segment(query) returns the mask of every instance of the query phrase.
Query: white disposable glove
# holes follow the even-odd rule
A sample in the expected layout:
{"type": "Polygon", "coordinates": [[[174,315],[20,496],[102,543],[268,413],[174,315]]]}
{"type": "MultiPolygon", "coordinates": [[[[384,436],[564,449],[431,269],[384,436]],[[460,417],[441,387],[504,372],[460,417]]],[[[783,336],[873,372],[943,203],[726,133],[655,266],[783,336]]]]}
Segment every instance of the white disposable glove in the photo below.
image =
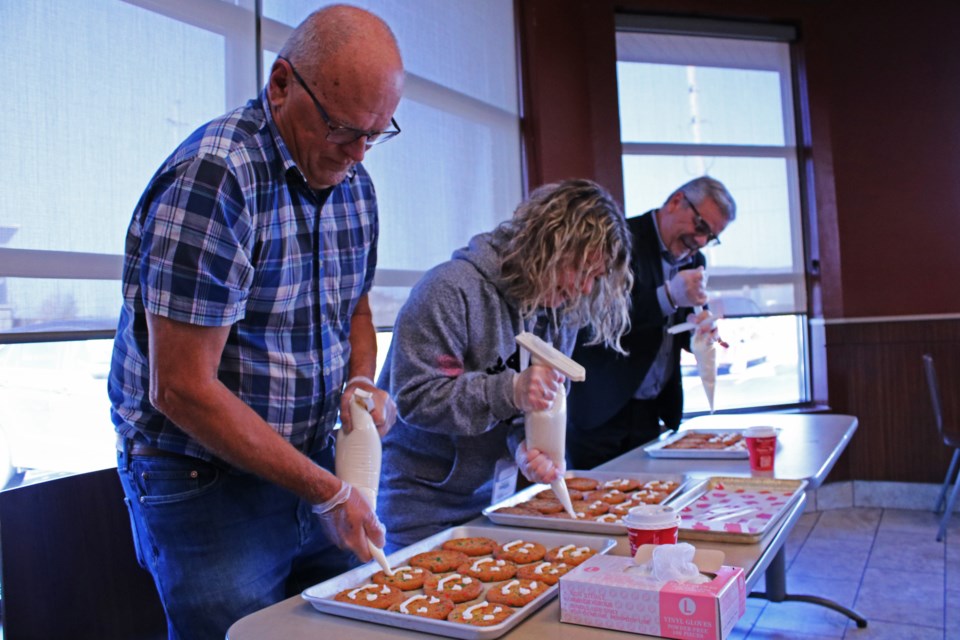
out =
{"type": "Polygon", "coordinates": [[[340,409],[341,425],[348,435],[352,429],[352,421],[349,406],[356,388],[362,388],[372,393],[373,406],[370,413],[381,439],[385,436],[396,421],[397,409],[394,401],[387,392],[376,387],[371,379],[361,376],[355,376],[348,381],[341,397],[341,405],[340,409]]]}
{"type": "Polygon", "coordinates": [[[335,495],[324,503],[313,505],[311,509],[319,518],[327,537],[341,549],[350,549],[363,563],[373,559],[367,544],[368,539],[376,546],[382,548],[385,543],[385,528],[359,492],[353,491],[349,483],[341,481],[341,487],[335,495]]]}
{"type": "Polygon", "coordinates": [[[564,376],[551,368],[543,365],[533,364],[514,377],[513,385],[514,405],[525,414],[531,411],[542,411],[550,409],[556,396],[564,380],[564,376]]]}
{"type": "Polygon", "coordinates": [[[565,463],[558,467],[550,458],[536,448],[527,450],[525,441],[522,441],[515,453],[515,459],[521,472],[527,480],[536,483],[550,484],[565,472],[565,463]]]}
{"type": "Polygon", "coordinates": [[[698,267],[697,269],[681,270],[666,284],[668,295],[677,308],[684,307],[703,306],[707,301],[706,280],[703,267],[698,267]]]}
{"type": "Polygon", "coordinates": [[[695,334],[700,335],[707,334],[715,340],[719,339],[717,326],[716,322],[717,318],[708,310],[703,310],[699,313],[695,314],[689,314],[686,319],[688,323],[696,325],[695,334]]]}

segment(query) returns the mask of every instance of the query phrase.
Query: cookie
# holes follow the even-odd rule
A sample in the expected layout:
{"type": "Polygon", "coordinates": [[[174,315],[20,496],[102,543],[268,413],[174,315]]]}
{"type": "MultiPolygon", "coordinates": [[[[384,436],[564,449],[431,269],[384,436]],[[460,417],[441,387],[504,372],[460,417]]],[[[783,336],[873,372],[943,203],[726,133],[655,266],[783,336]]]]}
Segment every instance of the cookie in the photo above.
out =
{"type": "MultiPolygon", "coordinates": [[[[557,496],[552,489],[547,489],[535,494],[535,498],[539,499],[558,500],[557,496]]],[[[583,499],[583,492],[577,490],[568,488],[569,497],[573,500],[583,499]]]]}
{"type": "Polygon", "coordinates": [[[434,619],[445,620],[455,605],[451,599],[443,596],[419,594],[409,597],[401,602],[389,607],[389,610],[400,613],[434,619]]]}
{"type": "Polygon", "coordinates": [[[579,514],[583,514],[588,518],[592,518],[608,512],[610,508],[610,505],[600,500],[585,501],[573,501],[572,505],[575,513],[579,514]]]}
{"type": "Polygon", "coordinates": [[[593,519],[597,522],[612,524],[620,522],[621,516],[612,512],[598,516],[593,519]]]}
{"type": "Polygon", "coordinates": [[[529,580],[535,580],[539,582],[543,582],[550,586],[555,585],[562,576],[574,568],[574,566],[563,562],[539,562],[539,563],[523,565],[518,570],[517,577],[529,580]]]}
{"type": "Polygon", "coordinates": [[[616,478],[604,482],[600,485],[600,489],[607,490],[615,489],[625,493],[635,490],[642,484],[640,480],[628,478],[616,478]]]}
{"type": "Polygon", "coordinates": [[[402,601],[404,596],[401,590],[391,586],[372,583],[368,583],[359,587],[342,591],[335,595],[334,599],[339,602],[352,604],[379,609],[385,609],[402,601]]]}
{"type": "Polygon", "coordinates": [[[558,499],[543,499],[533,498],[521,504],[542,514],[548,514],[563,511],[563,506],[558,499]]]}
{"type": "Polygon", "coordinates": [[[483,601],[476,604],[462,604],[455,607],[447,617],[448,621],[477,626],[490,626],[498,624],[514,613],[513,609],[506,605],[483,601]]]}
{"type": "Polygon", "coordinates": [[[549,550],[545,556],[546,560],[552,562],[564,562],[571,565],[576,566],[585,561],[597,552],[585,546],[578,546],[571,544],[562,546],[558,547],[549,550]]]}
{"type": "Polygon", "coordinates": [[[514,579],[501,584],[495,585],[488,590],[486,598],[489,602],[504,604],[513,607],[520,607],[527,604],[548,589],[550,585],[542,581],[527,579],[514,579]]]}
{"type": "Polygon", "coordinates": [[[490,582],[504,580],[511,578],[516,574],[517,569],[517,565],[511,561],[491,558],[481,558],[461,565],[457,568],[457,572],[463,575],[474,577],[484,582],[490,582]]]}
{"type": "Polygon", "coordinates": [[[541,543],[524,541],[520,539],[517,539],[506,543],[496,548],[493,553],[495,558],[511,561],[517,564],[523,564],[540,561],[546,553],[546,548],[541,543]]]}
{"type": "Polygon", "coordinates": [[[572,477],[564,479],[569,491],[571,489],[583,492],[592,491],[596,489],[599,485],[599,481],[591,478],[577,477],[572,477]]]}
{"type": "Polygon", "coordinates": [[[541,515],[540,512],[533,509],[518,505],[516,506],[497,508],[494,513],[502,514],[521,515],[525,516],[534,515],[541,515]]]}
{"type": "Polygon", "coordinates": [[[446,541],[441,545],[443,549],[461,552],[472,557],[491,554],[498,545],[497,541],[484,537],[463,537],[461,538],[454,538],[446,541]]]}
{"type": "Polygon", "coordinates": [[[462,552],[442,549],[437,549],[430,551],[418,554],[409,559],[409,564],[414,567],[419,567],[427,570],[433,573],[442,573],[454,570],[458,566],[468,561],[468,556],[462,552]]]}
{"type": "Polygon", "coordinates": [[[483,588],[480,580],[469,576],[465,576],[458,573],[453,573],[443,577],[431,576],[424,581],[423,592],[428,595],[447,597],[455,603],[462,603],[477,598],[481,593],[483,588]]]}
{"type": "Polygon", "coordinates": [[[649,481],[640,486],[639,488],[656,492],[670,494],[678,487],[678,483],[674,481],[654,480],[653,481],[649,481]]]}
{"type": "Polygon", "coordinates": [[[584,494],[584,501],[601,501],[610,505],[619,504],[628,500],[628,494],[616,489],[601,489],[584,494]]]}
{"type": "Polygon", "coordinates": [[[664,500],[667,494],[649,489],[643,488],[630,494],[630,500],[635,503],[652,504],[658,504],[664,500]]]}
{"type": "Polygon", "coordinates": [[[426,577],[431,575],[429,571],[421,567],[401,566],[393,569],[394,576],[387,576],[384,571],[380,571],[374,574],[371,579],[374,583],[381,584],[386,584],[398,588],[403,591],[407,591],[421,588],[426,577]]]}
{"type": "Polygon", "coordinates": [[[608,514],[612,514],[621,517],[625,516],[631,508],[645,503],[639,502],[631,501],[633,500],[616,505],[612,505],[608,514]]]}

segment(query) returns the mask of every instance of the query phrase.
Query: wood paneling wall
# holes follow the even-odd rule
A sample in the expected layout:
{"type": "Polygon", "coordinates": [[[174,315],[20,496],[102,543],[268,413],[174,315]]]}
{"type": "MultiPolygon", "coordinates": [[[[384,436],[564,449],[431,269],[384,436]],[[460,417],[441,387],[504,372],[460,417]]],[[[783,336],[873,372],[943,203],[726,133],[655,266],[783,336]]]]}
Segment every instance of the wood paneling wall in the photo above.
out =
{"type": "Polygon", "coordinates": [[[824,358],[816,363],[814,386],[833,411],[858,415],[859,431],[831,478],[940,482],[946,470],[946,457],[929,422],[929,404],[923,384],[920,355],[928,349],[938,358],[948,415],[960,397],[960,372],[951,370],[960,305],[954,274],[960,272],[960,117],[960,47],[950,46],[960,29],[960,3],[953,0],[845,0],[841,1],[763,0],[517,0],[524,104],[522,127],[529,187],[573,176],[593,178],[623,198],[617,101],[614,15],[625,12],[792,24],[801,35],[794,52],[799,76],[802,163],[807,211],[807,262],[817,266],[809,283],[812,316],[824,322],[824,358]]]}

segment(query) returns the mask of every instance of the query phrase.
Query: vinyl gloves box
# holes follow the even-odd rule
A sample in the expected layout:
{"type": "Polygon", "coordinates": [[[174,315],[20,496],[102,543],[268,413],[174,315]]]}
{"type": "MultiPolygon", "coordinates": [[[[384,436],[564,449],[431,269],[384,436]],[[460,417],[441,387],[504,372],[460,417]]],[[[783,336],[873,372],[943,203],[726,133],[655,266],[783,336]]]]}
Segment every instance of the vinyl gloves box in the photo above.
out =
{"type": "Polygon", "coordinates": [[[719,566],[702,574],[701,583],[658,580],[646,566],[637,563],[634,558],[605,555],[597,555],[563,577],[560,582],[561,622],[571,623],[683,640],[721,640],[727,637],[745,611],[745,586],[743,570],[739,567],[719,566]]]}

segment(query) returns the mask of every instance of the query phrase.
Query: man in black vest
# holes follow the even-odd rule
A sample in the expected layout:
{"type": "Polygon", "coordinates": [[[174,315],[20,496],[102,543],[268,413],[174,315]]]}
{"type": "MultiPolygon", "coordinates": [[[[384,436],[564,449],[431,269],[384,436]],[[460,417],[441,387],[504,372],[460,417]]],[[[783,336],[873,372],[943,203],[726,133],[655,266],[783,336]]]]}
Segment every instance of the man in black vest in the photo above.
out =
{"type": "MultiPolygon", "coordinates": [[[[694,307],[706,304],[703,247],[719,243],[718,237],[736,216],[736,204],[724,184],[706,175],[686,183],[671,194],[660,208],[627,220],[633,239],[632,267],[634,276],[630,331],[620,342],[629,354],[624,356],[598,345],[586,346],[589,335],[581,331],[572,357],[587,369],[586,381],[572,385],[568,403],[567,455],[571,469],[589,469],[654,439],[661,433],[661,428],[676,429],[682,417],[683,394],[679,361],[681,348],[689,349],[690,331],[672,335],[666,329],[688,319],[694,307]]],[[[711,323],[709,314],[703,312],[693,320],[711,323]]]]}

